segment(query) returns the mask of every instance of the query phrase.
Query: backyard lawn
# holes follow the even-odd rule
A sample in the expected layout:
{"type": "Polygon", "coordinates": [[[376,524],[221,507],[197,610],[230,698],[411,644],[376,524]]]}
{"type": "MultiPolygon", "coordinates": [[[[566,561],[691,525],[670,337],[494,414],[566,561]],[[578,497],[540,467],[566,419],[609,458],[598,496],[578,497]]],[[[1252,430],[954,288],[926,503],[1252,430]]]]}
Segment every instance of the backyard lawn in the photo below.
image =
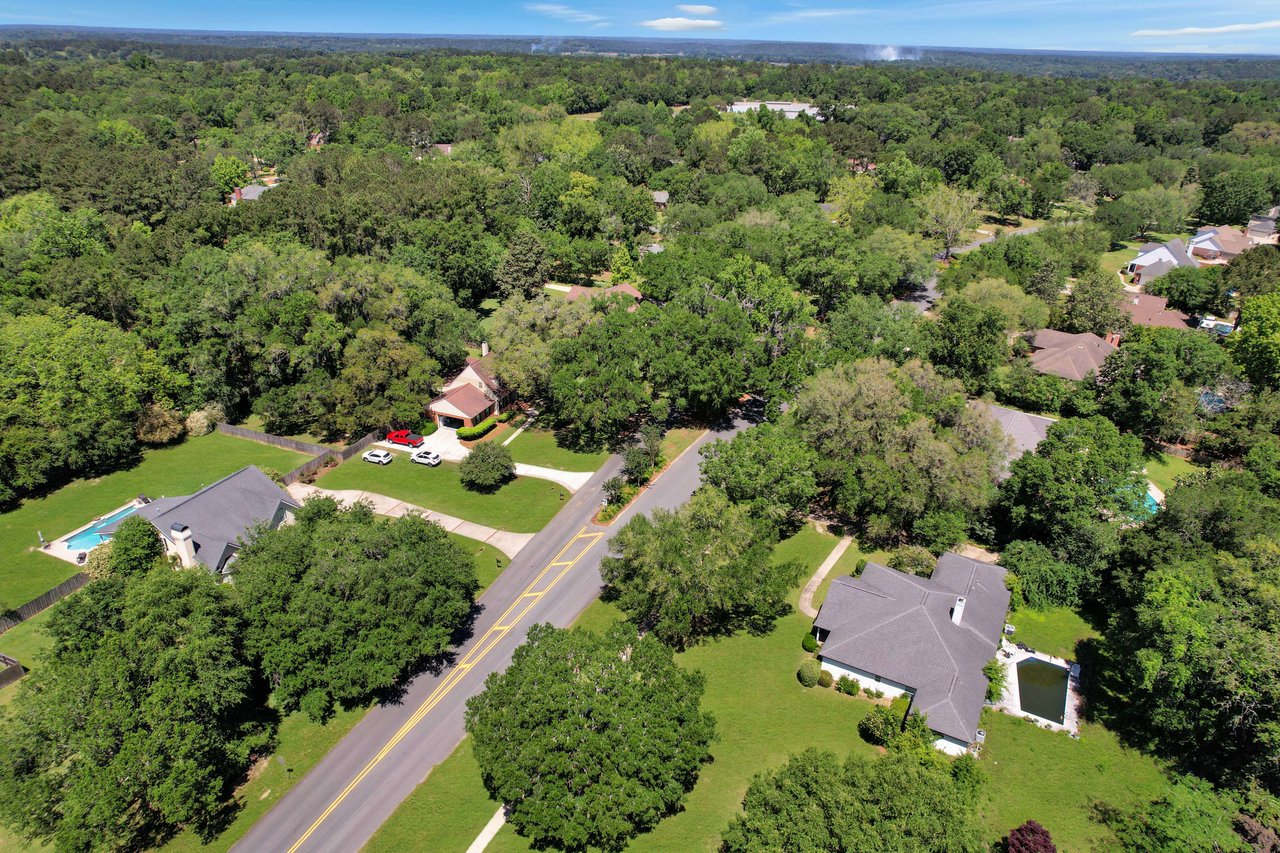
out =
{"type": "Polygon", "coordinates": [[[1100,636],[1082,616],[1070,608],[1056,607],[1045,611],[1021,610],[1010,612],[1006,618],[1017,629],[1011,639],[1044,653],[1070,660],[1077,660],[1077,644],[1083,640],[1100,636]]]}
{"type": "Polygon", "coordinates": [[[1100,258],[1100,265],[1106,273],[1114,274],[1126,267],[1136,256],[1139,248],[1149,242],[1163,243],[1180,236],[1185,240],[1185,235],[1167,234],[1152,234],[1148,240],[1130,240],[1120,244],[1121,248],[1106,252],[1100,258]]]}
{"type": "MultiPolygon", "coordinates": [[[[51,646],[52,642],[43,629],[52,611],[52,607],[22,622],[0,635],[0,652],[19,661],[29,672],[35,668],[38,656],[51,646]]],[[[9,705],[18,689],[19,681],[0,689],[0,706],[9,705]]]]}
{"type": "Polygon", "coordinates": [[[29,601],[77,573],[77,566],[38,552],[37,530],[51,541],[115,509],[141,493],[154,497],[189,494],[251,463],[285,472],[307,460],[307,455],[217,433],[189,439],[179,445],[147,451],[137,467],[88,480],[77,480],[45,497],[25,501],[19,508],[0,515],[0,609],[11,609],[29,601]]]}
{"type": "Polygon", "coordinates": [[[397,453],[394,463],[385,466],[369,464],[356,457],[321,476],[316,483],[317,487],[339,490],[361,490],[389,496],[424,508],[511,532],[532,533],[541,530],[559,510],[568,496],[568,491],[549,481],[524,477],[514,479],[492,493],[481,493],[468,490],[461,485],[458,465],[446,462],[435,468],[410,463],[406,454],[397,453]]]}
{"type": "Polygon", "coordinates": [[[607,451],[593,453],[576,451],[559,445],[553,431],[532,427],[526,429],[507,445],[513,456],[515,462],[567,471],[579,472],[596,471],[610,455],[607,451]]]}
{"type": "Polygon", "coordinates": [[[1166,493],[1174,487],[1177,478],[1203,469],[1185,459],[1166,453],[1153,453],[1146,456],[1144,460],[1146,477],[1159,488],[1166,493]]]}

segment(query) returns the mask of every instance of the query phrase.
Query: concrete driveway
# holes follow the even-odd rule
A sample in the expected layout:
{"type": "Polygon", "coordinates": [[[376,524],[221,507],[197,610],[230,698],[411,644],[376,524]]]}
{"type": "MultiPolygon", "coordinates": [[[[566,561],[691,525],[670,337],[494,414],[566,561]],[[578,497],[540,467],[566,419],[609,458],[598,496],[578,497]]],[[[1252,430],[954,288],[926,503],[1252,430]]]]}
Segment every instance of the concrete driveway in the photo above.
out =
{"type": "MultiPolygon", "coordinates": [[[[374,443],[377,447],[404,453],[413,453],[420,449],[428,449],[438,454],[444,461],[460,463],[471,451],[460,442],[454,429],[441,427],[432,436],[427,436],[421,448],[409,448],[384,441],[374,443]]],[[[555,469],[518,463],[514,466],[516,475],[552,481],[564,487],[571,493],[575,493],[590,480],[594,472],[569,472],[555,469]]]]}

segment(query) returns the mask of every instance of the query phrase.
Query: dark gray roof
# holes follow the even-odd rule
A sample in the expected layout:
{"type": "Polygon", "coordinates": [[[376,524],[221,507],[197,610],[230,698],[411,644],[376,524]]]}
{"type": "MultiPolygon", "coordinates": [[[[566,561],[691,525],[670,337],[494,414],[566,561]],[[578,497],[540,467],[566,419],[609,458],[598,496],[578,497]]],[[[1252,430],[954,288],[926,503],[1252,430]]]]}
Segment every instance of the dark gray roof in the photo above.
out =
{"type": "Polygon", "coordinates": [[[974,405],[984,408],[998,424],[1004,433],[1011,440],[1011,451],[1008,455],[1008,460],[1013,461],[1028,452],[1034,451],[1035,447],[1046,437],[1049,426],[1056,422],[1053,418],[1031,414],[1012,409],[976,401],[974,405]]]}
{"type": "Polygon", "coordinates": [[[241,188],[241,200],[256,200],[271,187],[261,184],[251,184],[241,188]]]}
{"type": "Polygon", "coordinates": [[[140,507],[137,514],[149,521],[167,538],[175,525],[183,525],[190,529],[198,561],[215,571],[222,569],[227,559],[238,550],[240,541],[259,523],[278,523],[282,507],[295,508],[299,506],[288,494],[255,466],[248,466],[189,496],[162,498],[140,507]]]}
{"type": "Polygon", "coordinates": [[[870,562],[859,577],[844,576],[834,579],[814,625],[828,633],[819,653],[823,659],[848,665],[914,688],[913,709],[927,716],[928,724],[937,733],[967,743],[973,742],[988,685],[981,668],[995,656],[1011,596],[1004,585],[1005,569],[947,552],[940,557],[931,579],[919,578],[870,562]],[[952,621],[952,611],[961,596],[966,600],[959,625],[952,621]]]}

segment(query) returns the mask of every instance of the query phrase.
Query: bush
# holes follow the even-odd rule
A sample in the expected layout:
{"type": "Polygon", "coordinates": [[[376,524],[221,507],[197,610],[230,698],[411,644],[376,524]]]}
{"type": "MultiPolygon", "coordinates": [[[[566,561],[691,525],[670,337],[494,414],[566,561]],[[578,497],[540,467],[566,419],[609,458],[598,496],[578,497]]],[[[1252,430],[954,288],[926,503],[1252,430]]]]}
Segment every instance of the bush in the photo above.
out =
{"type": "Polygon", "coordinates": [[[905,546],[894,551],[889,561],[889,567],[899,571],[925,578],[930,577],[936,565],[937,561],[933,554],[925,548],[918,546],[905,546]]]}
{"type": "Polygon", "coordinates": [[[619,476],[615,476],[605,481],[602,487],[603,493],[606,499],[609,504],[615,504],[621,502],[627,493],[628,485],[625,479],[619,476]]]}
{"type": "Polygon", "coordinates": [[[817,649],[817,641],[812,633],[806,633],[803,638],[802,643],[803,650],[809,653],[814,653],[817,649]]]}
{"type": "Polygon", "coordinates": [[[488,434],[497,425],[497,419],[491,416],[473,427],[461,427],[456,430],[457,437],[461,440],[466,441],[478,439],[488,434]]]}
{"type": "Polygon", "coordinates": [[[818,682],[821,670],[819,662],[814,659],[808,659],[802,663],[797,673],[797,677],[802,686],[809,688],[814,687],[818,682]]]}
{"type": "Polygon", "coordinates": [[[266,466],[260,466],[261,472],[278,485],[283,486],[284,475],[278,470],[274,468],[266,466]]]}
{"type": "Polygon", "coordinates": [[[995,703],[1002,699],[1005,691],[1007,671],[1004,665],[997,659],[992,659],[983,666],[983,674],[988,680],[986,699],[987,703],[995,703]]]}
{"type": "Polygon", "coordinates": [[[653,460],[645,447],[637,445],[627,446],[623,454],[623,466],[622,471],[627,480],[638,485],[648,482],[652,472],[653,460]]]}
{"type": "Polygon", "coordinates": [[[841,676],[836,683],[836,689],[843,694],[852,696],[858,694],[859,690],[859,684],[856,680],[846,676],[841,676]]]}
{"type": "Polygon", "coordinates": [[[459,475],[463,486],[474,491],[492,491],[514,477],[514,462],[510,450],[499,444],[490,442],[481,444],[474,448],[461,463],[459,475]]]}
{"type": "Polygon", "coordinates": [[[832,687],[834,680],[832,673],[826,670],[820,670],[817,683],[819,687],[826,688],[832,687]]]}
{"type": "Polygon", "coordinates": [[[185,427],[188,434],[192,436],[201,436],[209,434],[214,430],[217,423],[225,421],[226,416],[223,407],[216,403],[210,403],[201,408],[190,413],[186,418],[185,427]]]}
{"type": "Polygon", "coordinates": [[[1008,853],[1056,853],[1057,849],[1048,831],[1036,821],[1028,820],[1023,824],[1011,831],[1007,837],[1005,846],[1008,853]]]}
{"type": "Polygon", "coordinates": [[[180,414],[170,406],[152,402],[143,408],[136,421],[135,433],[139,441],[147,444],[160,445],[166,444],[176,439],[183,434],[185,427],[184,421],[180,414]]]}
{"type": "Polygon", "coordinates": [[[430,421],[418,433],[424,437],[428,437],[434,434],[439,428],[438,424],[434,421],[430,421]]]}
{"type": "Polygon", "coordinates": [[[869,743],[880,746],[887,746],[901,731],[902,718],[895,716],[891,708],[877,706],[865,717],[858,724],[859,734],[869,743]]]}
{"type": "Polygon", "coordinates": [[[503,412],[497,416],[497,421],[500,423],[505,423],[509,422],[512,418],[514,413],[511,409],[503,412]]]}

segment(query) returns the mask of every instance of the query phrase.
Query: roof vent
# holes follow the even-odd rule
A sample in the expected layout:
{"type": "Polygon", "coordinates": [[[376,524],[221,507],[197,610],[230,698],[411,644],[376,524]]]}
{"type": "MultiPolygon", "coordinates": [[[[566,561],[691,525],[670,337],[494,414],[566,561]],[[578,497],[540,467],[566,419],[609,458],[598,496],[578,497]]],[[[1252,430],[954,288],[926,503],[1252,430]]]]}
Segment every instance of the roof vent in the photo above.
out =
{"type": "Polygon", "coordinates": [[[958,625],[961,623],[966,601],[965,597],[961,596],[956,598],[956,602],[951,610],[951,619],[953,623],[958,625]]]}

